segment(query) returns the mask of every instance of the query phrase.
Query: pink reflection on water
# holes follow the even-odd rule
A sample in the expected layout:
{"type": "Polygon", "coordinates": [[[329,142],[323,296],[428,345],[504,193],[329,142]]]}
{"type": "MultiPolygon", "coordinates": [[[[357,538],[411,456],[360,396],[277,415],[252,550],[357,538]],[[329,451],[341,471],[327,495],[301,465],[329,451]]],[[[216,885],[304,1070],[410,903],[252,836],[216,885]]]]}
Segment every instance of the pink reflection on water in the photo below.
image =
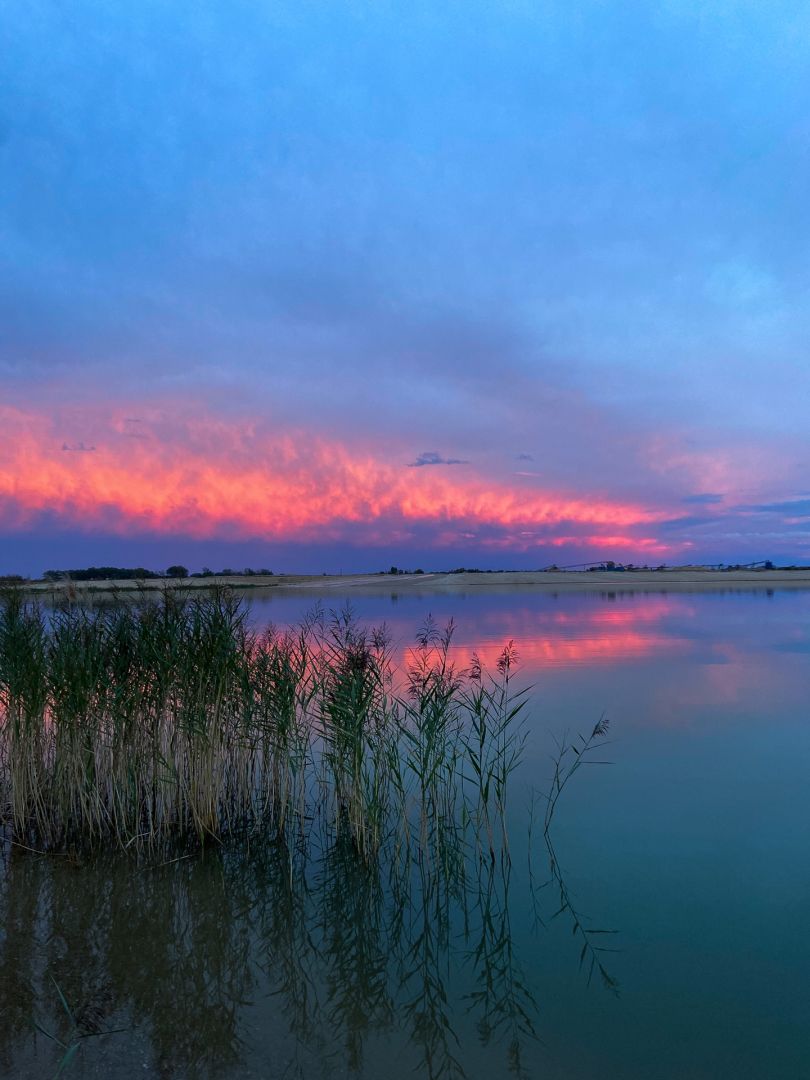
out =
{"type": "MultiPolygon", "coordinates": [[[[519,672],[532,677],[548,667],[583,667],[596,664],[612,664],[636,661],[645,657],[683,655],[691,646],[690,640],[665,624],[671,616],[691,617],[692,609],[686,597],[656,596],[617,607],[607,606],[605,599],[599,598],[575,611],[510,605],[462,616],[456,624],[451,655],[458,667],[466,667],[474,651],[486,669],[494,671],[504,645],[512,640],[517,650],[519,672]]],[[[395,642],[394,656],[397,667],[406,668],[412,659],[413,625],[397,619],[387,621],[395,642]]]]}

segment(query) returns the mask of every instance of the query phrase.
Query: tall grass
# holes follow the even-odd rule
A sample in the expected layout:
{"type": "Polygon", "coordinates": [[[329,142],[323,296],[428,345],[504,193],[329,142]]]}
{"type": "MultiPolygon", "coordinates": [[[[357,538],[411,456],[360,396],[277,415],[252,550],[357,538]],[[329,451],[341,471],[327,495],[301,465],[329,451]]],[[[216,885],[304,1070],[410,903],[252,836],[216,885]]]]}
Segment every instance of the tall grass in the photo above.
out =
{"type": "Polygon", "coordinates": [[[449,869],[460,838],[494,859],[497,851],[508,852],[505,823],[507,781],[521,758],[524,696],[512,694],[509,681],[515,655],[510,643],[492,674],[475,661],[462,671],[452,661],[452,623],[443,632],[429,622],[420,632],[404,671],[397,671],[385,632],[365,630],[345,611],[328,618],[313,615],[296,632],[251,629],[244,604],[226,589],[189,597],[168,589],[160,598],[96,608],[73,603],[52,611],[12,590],[0,597],[0,821],[16,843],[43,851],[112,844],[129,849],[169,842],[192,845],[265,833],[281,839],[292,848],[326,832],[345,837],[365,859],[373,860],[386,845],[396,860],[410,855],[437,860],[449,869]]]}

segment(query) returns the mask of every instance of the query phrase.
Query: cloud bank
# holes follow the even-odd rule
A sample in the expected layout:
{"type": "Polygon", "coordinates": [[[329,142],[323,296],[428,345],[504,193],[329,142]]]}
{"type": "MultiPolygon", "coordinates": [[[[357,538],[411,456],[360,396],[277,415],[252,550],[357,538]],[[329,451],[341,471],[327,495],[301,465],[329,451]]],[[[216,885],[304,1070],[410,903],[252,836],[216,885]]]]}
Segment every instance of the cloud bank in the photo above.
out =
{"type": "Polygon", "coordinates": [[[0,526],[6,530],[30,529],[41,516],[85,532],[100,530],[117,534],[132,531],[239,539],[344,541],[373,544],[400,541],[412,534],[440,549],[473,540],[483,549],[537,550],[573,542],[661,552],[681,545],[656,541],[654,524],[667,516],[662,510],[593,493],[589,498],[562,491],[515,489],[481,475],[447,476],[440,470],[405,468],[377,456],[372,448],[312,437],[311,433],[284,430],[267,421],[229,421],[197,413],[161,415],[143,424],[143,439],[131,441],[126,420],[83,411],[80,419],[64,411],[57,417],[6,407],[0,409],[0,420],[7,435],[0,450],[0,526]],[[96,450],[91,454],[63,454],[60,433],[67,424],[92,421],[96,450]]]}

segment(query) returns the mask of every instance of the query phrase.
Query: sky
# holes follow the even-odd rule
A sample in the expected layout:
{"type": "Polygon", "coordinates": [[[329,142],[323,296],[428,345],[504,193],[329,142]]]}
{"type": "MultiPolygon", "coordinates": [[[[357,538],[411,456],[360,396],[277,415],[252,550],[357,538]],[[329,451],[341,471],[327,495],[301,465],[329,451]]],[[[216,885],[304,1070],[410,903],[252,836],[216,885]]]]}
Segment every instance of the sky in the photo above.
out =
{"type": "Polygon", "coordinates": [[[639,564],[810,560],[810,211],[810,7],[801,0],[624,0],[376,1],[31,0],[0,5],[0,574],[94,564],[256,567],[301,572],[468,566],[526,568],[610,558],[639,564]]]}

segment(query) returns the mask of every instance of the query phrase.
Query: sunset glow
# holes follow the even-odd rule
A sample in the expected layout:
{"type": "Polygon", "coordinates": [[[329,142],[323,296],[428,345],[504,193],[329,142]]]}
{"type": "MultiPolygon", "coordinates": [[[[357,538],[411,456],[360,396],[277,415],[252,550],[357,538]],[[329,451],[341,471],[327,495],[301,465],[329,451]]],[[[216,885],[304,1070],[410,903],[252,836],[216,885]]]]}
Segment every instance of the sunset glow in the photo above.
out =
{"type": "Polygon", "coordinates": [[[134,4],[79,5],[66,22],[51,4],[9,21],[0,179],[0,546],[4,571],[34,574],[56,564],[267,566],[299,572],[457,566],[516,570],[614,559],[639,565],[810,561],[810,470],[807,276],[796,251],[796,225],[805,216],[805,66],[798,41],[763,4],[738,19],[730,11],[668,5],[645,7],[477,4],[394,10],[381,6],[241,5],[235,14],[179,2],[157,13],[134,4]]]}
{"type": "Polygon", "coordinates": [[[304,433],[280,433],[248,423],[228,425],[208,418],[173,423],[160,433],[140,423],[135,437],[124,420],[96,420],[97,441],[73,446],[60,439],[56,425],[47,417],[4,407],[0,419],[7,435],[0,460],[0,507],[5,528],[26,528],[46,512],[63,524],[83,530],[100,528],[114,533],[134,530],[204,537],[221,535],[278,540],[308,539],[326,535],[334,539],[371,540],[421,527],[431,528],[436,546],[451,546],[463,534],[483,529],[482,546],[528,550],[542,542],[561,547],[571,542],[663,552],[674,549],[646,535],[668,513],[596,495],[589,500],[557,491],[522,491],[479,476],[450,476],[427,470],[414,471],[337,442],[307,438],[304,433]]]}

